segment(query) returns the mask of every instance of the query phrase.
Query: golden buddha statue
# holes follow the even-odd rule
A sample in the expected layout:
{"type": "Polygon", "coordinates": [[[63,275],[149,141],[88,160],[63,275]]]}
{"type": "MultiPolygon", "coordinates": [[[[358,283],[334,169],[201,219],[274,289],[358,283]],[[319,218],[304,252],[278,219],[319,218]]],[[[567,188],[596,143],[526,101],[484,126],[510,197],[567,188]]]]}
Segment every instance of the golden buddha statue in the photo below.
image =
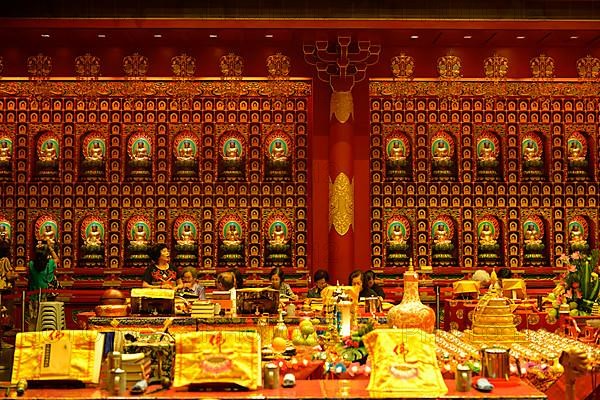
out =
{"type": "Polygon", "coordinates": [[[401,228],[399,224],[395,224],[390,234],[389,243],[392,244],[402,244],[406,243],[406,239],[404,233],[401,228]]]}
{"type": "Polygon", "coordinates": [[[451,159],[450,158],[450,150],[446,143],[441,140],[437,140],[437,144],[434,148],[433,153],[433,159],[437,161],[442,161],[451,159]]]}
{"type": "Polygon", "coordinates": [[[281,140],[276,140],[269,156],[272,161],[287,161],[287,158],[286,151],[283,145],[281,140]]]}
{"type": "Polygon", "coordinates": [[[94,141],[92,142],[92,146],[88,151],[88,155],[86,159],[94,161],[102,161],[104,157],[103,152],[103,150],[98,141],[94,141]]]}
{"type": "Polygon", "coordinates": [[[239,150],[235,142],[236,141],[230,140],[229,142],[229,146],[226,148],[224,157],[222,158],[225,160],[239,160],[240,157],[239,150]]]}
{"type": "Polygon", "coordinates": [[[101,245],[102,241],[101,234],[101,232],[96,224],[93,224],[88,232],[86,236],[85,243],[86,246],[96,246],[101,245]]]}
{"type": "Polygon", "coordinates": [[[177,244],[182,245],[189,245],[194,244],[195,240],[194,239],[194,234],[189,224],[184,224],[183,229],[180,234],[180,238],[177,240],[177,244]]]}
{"type": "Polygon", "coordinates": [[[53,161],[57,160],[57,151],[52,141],[48,141],[50,142],[47,142],[46,147],[42,146],[39,157],[39,160],[48,162],[49,161],[53,161]]]}
{"type": "Polygon", "coordinates": [[[481,149],[480,150],[479,159],[482,161],[494,161],[497,159],[496,158],[493,153],[494,151],[493,147],[491,146],[491,142],[487,140],[485,140],[482,145],[481,149]]]}
{"type": "Polygon", "coordinates": [[[177,159],[181,161],[193,160],[194,158],[194,150],[189,140],[184,140],[183,142],[183,146],[179,149],[177,159]]]}
{"type": "Polygon", "coordinates": [[[578,245],[587,244],[587,242],[585,238],[584,237],[584,233],[581,228],[579,224],[574,224],[571,229],[569,235],[569,243],[572,245],[578,245]]]}
{"type": "Polygon", "coordinates": [[[4,161],[5,162],[10,161],[12,155],[10,150],[11,150],[6,141],[2,141],[1,143],[0,141],[0,161],[4,161]]]}
{"type": "Polygon", "coordinates": [[[274,229],[271,234],[271,238],[268,242],[272,245],[281,245],[286,243],[287,241],[286,235],[280,223],[277,223],[274,229]]]}
{"type": "Polygon", "coordinates": [[[487,223],[484,223],[482,228],[479,234],[479,243],[482,245],[493,245],[497,243],[497,242],[493,237],[494,233],[492,229],[491,228],[491,224],[487,223]]]}
{"type": "Polygon", "coordinates": [[[442,223],[441,223],[437,225],[437,229],[434,232],[434,236],[433,240],[434,244],[446,244],[451,243],[451,241],[449,237],[449,232],[446,226],[442,223]]]}
{"type": "Polygon", "coordinates": [[[401,160],[405,159],[404,149],[401,145],[399,140],[396,140],[392,141],[392,146],[390,150],[389,157],[389,159],[394,161],[401,160]]]}
{"type": "Polygon", "coordinates": [[[237,245],[241,244],[241,241],[240,234],[234,224],[230,224],[225,236],[225,239],[223,240],[223,244],[230,246],[237,245]]]}
{"type": "Polygon", "coordinates": [[[568,159],[571,161],[580,161],[585,160],[582,147],[575,141],[571,141],[569,145],[568,152],[568,159]]]}
{"type": "Polygon", "coordinates": [[[7,240],[8,236],[5,225],[0,225],[0,241],[4,241],[7,240]]]}
{"type": "Polygon", "coordinates": [[[536,229],[533,223],[529,223],[525,232],[524,233],[524,243],[527,244],[541,244],[542,240],[541,240],[539,232],[536,229]]]}
{"type": "Polygon", "coordinates": [[[140,141],[138,141],[134,152],[133,153],[133,160],[138,161],[146,161],[150,159],[150,156],[147,148],[144,142],[140,141]]]}
{"type": "Polygon", "coordinates": [[[525,146],[523,150],[523,156],[526,162],[527,161],[537,161],[541,160],[541,153],[536,145],[535,145],[533,140],[529,139],[525,141],[525,146]]]}
{"type": "Polygon", "coordinates": [[[52,226],[48,224],[46,225],[45,226],[45,230],[42,236],[42,240],[47,243],[50,244],[54,244],[56,240],[56,234],[52,226]]]}
{"type": "Polygon", "coordinates": [[[136,245],[140,246],[143,246],[148,244],[147,235],[143,225],[139,224],[141,225],[137,225],[137,228],[135,232],[134,231],[133,239],[130,243],[136,245]]]}

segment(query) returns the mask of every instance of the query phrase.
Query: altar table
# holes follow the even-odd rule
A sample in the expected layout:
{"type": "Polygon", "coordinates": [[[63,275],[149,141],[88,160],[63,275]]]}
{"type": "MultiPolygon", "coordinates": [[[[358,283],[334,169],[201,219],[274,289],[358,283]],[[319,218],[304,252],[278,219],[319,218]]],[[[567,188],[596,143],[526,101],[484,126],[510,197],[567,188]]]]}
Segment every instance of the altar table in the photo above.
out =
{"type": "MultiPolygon", "coordinates": [[[[298,381],[294,388],[265,389],[254,391],[191,392],[184,388],[163,390],[155,393],[147,393],[159,387],[151,386],[143,397],[145,399],[171,399],[175,398],[184,399],[206,398],[217,399],[325,399],[369,399],[373,398],[382,399],[404,399],[391,392],[375,393],[366,391],[368,380],[314,380],[310,381],[298,381]]],[[[516,385],[511,387],[497,387],[490,393],[482,393],[473,389],[468,392],[456,392],[454,388],[456,383],[452,380],[446,380],[449,392],[439,399],[515,399],[540,400],[547,399],[546,395],[538,391],[524,382],[518,381],[516,385]]],[[[106,391],[96,388],[72,389],[35,389],[29,388],[21,398],[52,399],[116,399],[122,397],[110,396],[106,391]]],[[[419,399],[436,399],[439,397],[419,397],[419,399]]],[[[125,398],[137,398],[141,396],[126,395],[125,398]]],[[[14,398],[14,389],[12,395],[5,398],[14,398]]]]}
{"type": "MultiPolygon", "coordinates": [[[[463,331],[471,328],[472,322],[472,318],[477,302],[472,300],[446,300],[444,304],[444,331],[455,330],[463,331]]],[[[561,325],[558,319],[550,318],[546,311],[537,311],[516,309],[514,313],[516,325],[518,330],[522,330],[526,329],[535,330],[544,329],[550,332],[555,332],[561,325]]]]}

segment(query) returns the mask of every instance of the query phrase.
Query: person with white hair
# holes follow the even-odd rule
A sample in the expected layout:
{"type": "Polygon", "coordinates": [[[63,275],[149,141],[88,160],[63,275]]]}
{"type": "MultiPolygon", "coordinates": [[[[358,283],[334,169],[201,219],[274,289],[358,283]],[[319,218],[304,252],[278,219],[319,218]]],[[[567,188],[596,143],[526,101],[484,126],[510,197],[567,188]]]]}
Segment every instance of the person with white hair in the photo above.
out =
{"type": "Polygon", "coordinates": [[[471,279],[474,281],[479,282],[479,285],[480,289],[483,288],[488,288],[491,280],[490,275],[488,272],[482,269],[476,270],[473,274],[471,279]]]}

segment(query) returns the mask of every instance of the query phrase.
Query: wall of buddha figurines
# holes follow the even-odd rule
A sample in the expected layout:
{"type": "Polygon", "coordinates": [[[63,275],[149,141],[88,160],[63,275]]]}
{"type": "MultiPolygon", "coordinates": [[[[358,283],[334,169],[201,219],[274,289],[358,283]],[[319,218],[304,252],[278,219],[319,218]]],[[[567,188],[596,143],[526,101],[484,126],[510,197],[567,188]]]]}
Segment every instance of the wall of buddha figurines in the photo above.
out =
{"type": "Polygon", "coordinates": [[[586,251],[598,247],[599,172],[600,137],[598,130],[600,111],[598,97],[580,94],[584,85],[577,82],[503,82],[503,94],[487,95],[486,87],[499,84],[482,82],[454,82],[457,94],[448,93],[448,82],[403,82],[404,94],[398,92],[398,81],[371,81],[370,92],[371,140],[371,230],[372,260],[375,267],[407,266],[411,256],[420,267],[432,266],[434,273],[443,275],[459,268],[499,267],[522,268],[525,275],[552,274],[557,256],[565,252],[586,251]],[[540,95],[540,85],[548,88],[542,92],[554,95],[540,95]]]}
{"type": "Polygon", "coordinates": [[[244,268],[248,279],[264,279],[264,269],[276,266],[294,267],[290,282],[305,281],[307,272],[308,144],[310,83],[296,81],[294,95],[276,98],[259,95],[261,84],[250,82],[239,83],[243,95],[225,96],[212,94],[222,82],[203,82],[210,90],[192,98],[174,98],[167,93],[169,84],[157,81],[138,83],[144,96],[111,95],[111,86],[122,82],[97,82],[97,93],[107,93],[92,99],[78,97],[74,90],[77,82],[47,82],[47,96],[31,96],[29,82],[10,82],[11,93],[0,96],[0,233],[11,241],[17,266],[22,267],[30,257],[34,241],[47,238],[60,243],[62,262],[61,281],[66,287],[93,287],[100,280],[113,280],[122,286],[137,286],[142,268],[149,264],[148,249],[153,243],[166,242],[172,250],[172,261],[179,266],[198,265],[208,280],[217,269],[235,266],[244,268]]]}

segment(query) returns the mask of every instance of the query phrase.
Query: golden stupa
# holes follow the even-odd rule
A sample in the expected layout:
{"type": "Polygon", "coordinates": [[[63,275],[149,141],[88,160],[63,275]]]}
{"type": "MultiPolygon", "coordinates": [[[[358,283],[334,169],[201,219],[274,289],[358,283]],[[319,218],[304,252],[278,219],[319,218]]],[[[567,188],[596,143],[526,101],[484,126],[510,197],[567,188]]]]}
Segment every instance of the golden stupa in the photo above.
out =
{"type": "Polygon", "coordinates": [[[525,335],[517,331],[516,325],[512,312],[518,307],[509,299],[504,297],[495,272],[494,270],[491,275],[491,283],[488,292],[481,297],[474,311],[473,317],[472,330],[465,331],[465,335],[467,340],[473,343],[478,343],[490,345],[504,345],[521,342],[526,342],[525,335]]]}

